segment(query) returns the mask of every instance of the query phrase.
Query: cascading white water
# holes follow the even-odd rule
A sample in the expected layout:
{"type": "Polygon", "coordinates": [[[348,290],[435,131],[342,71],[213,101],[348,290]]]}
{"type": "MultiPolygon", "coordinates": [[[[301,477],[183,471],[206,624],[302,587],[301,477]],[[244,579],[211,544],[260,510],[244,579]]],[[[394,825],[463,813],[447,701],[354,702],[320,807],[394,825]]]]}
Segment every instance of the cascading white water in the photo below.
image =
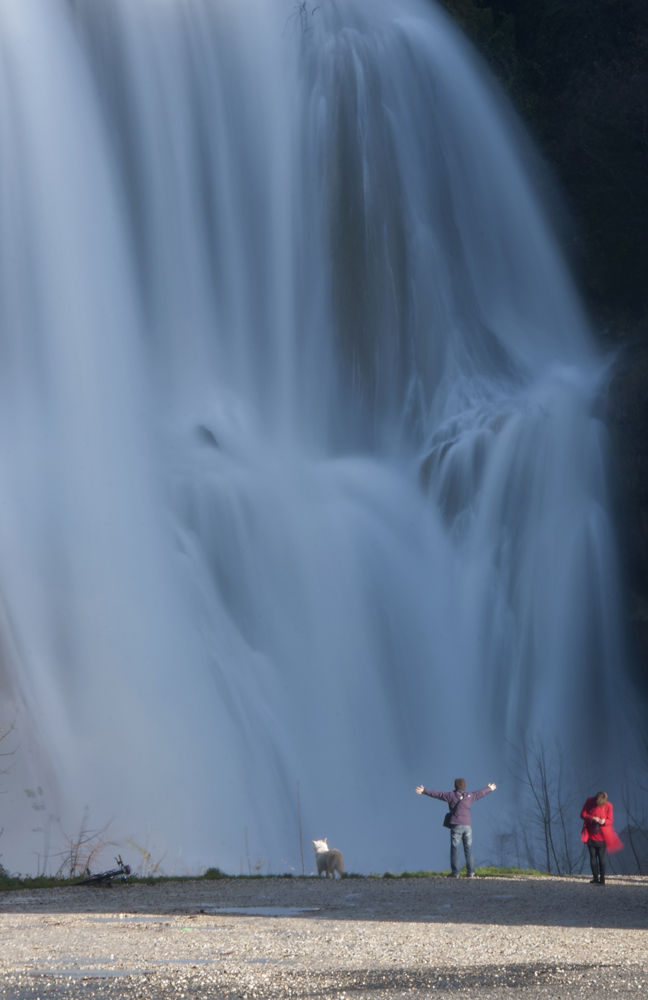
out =
{"type": "Polygon", "coordinates": [[[508,744],[522,732],[559,732],[574,746],[618,724],[624,683],[614,549],[606,495],[605,432],[595,410],[603,369],[510,123],[485,73],[440,10],[427,0],[124,0],[0,0],[0,575],[5,687],[34,728],[68,808],[84,806],[197,862],[238,868],[247,835],[251,854],[279,869],[299,856],[295,787],[300,784],[305,839],[329,836],[356,870],[430,866],[430,815],[412,793],[415,783],[446,787],[462,771],[475,787],[500,778],[508,744]]]}

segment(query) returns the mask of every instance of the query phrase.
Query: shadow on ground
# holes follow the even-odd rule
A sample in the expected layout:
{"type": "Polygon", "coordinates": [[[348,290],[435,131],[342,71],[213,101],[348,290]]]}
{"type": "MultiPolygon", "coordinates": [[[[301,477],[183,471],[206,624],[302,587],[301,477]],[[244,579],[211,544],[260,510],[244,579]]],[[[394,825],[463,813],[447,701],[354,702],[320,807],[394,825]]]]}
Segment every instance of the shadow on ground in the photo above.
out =
{"type": "Polygon", "coordinates": [[[213,882],[192,882],[104,887],[73,887],[0,893],[0,914],[94,914],[99,918],[121,913],[136,915],[192,914],[237,914],[249,916],[297,916],[316,921],[327,919],[357,921],[436,922],[447,924],[484,924],[639,929],[648,928],[648,878],[615,877],[603,887],[591,884],[587,878],[545,878],[517,877],[467,880],[441,878],[336,880],[290,879],[265,879],[257,881],[220,880],[213,882]]]}

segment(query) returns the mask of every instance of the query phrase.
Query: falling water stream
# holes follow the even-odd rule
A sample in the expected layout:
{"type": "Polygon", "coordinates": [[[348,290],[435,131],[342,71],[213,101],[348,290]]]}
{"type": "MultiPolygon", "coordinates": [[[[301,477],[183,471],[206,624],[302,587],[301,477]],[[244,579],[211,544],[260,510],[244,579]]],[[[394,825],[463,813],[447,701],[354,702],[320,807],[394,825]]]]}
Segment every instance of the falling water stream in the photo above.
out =
{"type": "Polygon", "coordinates": [[[623,663],[615,548],[608,510],[605,431],[599,413],[604,369],[532,179],[533,156],[477,57],[431,0],[0,0],[0,631],[4,684],[50,773],[63,810],[84,807],[193,861],[237,868],[245,848],[279,870],[299,857],[296,794],[299,780],[305,839],[329,837],[357,870],[429,866],[430,816],[412,786],[446,787],[461,772],[475,788],[502,777],[508,746],[522,733],[555,732],[575,747],[620,725],[623,663]]]}

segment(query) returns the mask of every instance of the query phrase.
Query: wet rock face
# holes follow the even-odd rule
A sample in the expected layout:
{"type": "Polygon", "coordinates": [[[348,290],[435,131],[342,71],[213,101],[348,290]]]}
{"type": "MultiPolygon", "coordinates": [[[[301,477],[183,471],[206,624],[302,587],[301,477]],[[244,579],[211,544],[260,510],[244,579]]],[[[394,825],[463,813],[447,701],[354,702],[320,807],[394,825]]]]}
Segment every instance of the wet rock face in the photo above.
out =
{"type": "Polygon", "coordinates": [[[621,349],[617,365],[617,370],[610,383],[607,415],[612,447],[613,481],[616,502],[618,534],[627,589],[628,618],[630,623],[630,637],[634,647],[636,673],[644,688],[648,693],[648,342],[639,342],[621,349]]]}

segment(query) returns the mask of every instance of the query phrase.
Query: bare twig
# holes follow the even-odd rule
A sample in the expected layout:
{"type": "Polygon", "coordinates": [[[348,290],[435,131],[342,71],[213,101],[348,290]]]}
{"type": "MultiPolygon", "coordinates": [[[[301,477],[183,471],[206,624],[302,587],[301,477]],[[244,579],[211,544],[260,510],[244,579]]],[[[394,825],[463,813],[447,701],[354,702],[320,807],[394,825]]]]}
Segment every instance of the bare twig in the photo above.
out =
{"type": "Polygon", "coordinates": [[[101,852],[108,846],[119,847],[118,841],[112,840],[106,836],[112,820],[108,821],[102,828],[93,830],[89,828],[90,811],[86,806],[78,831],[74,835],[70,835],[61,830],[67,845],[58,853],[61,863],[55,875],[56,878],[73,878],[89,869],[101,852]]]}
{"type": "Polygon", "coordinates": [[[143,847],[133,840],[128,838],[127,843],[137,851],[141,855],[142,859],[138,868],[138,876],[145,878],[154,876],[158,874],[162,863],[167,853],[166,851],[156,862],[152,861],[152,857],[148,847],[148,838],[146,845],[143,847]]]}
{"type": "MultiPolygon", "coordinates": [[[[16,730],[16,721],[15,717],[8,721],[5,715],[0,722],[0,743],[2,743],[16,730]]],[[[16,745],[13,749],[0,751],[0,758],[12,757],[16,754],[19,747],[16,745]]],[[[16,762],[14,761],[7,766],[0,768],[0,775],[7,775],[16,762]]]]}
{"type": "MultiPolygon", "coordinates": [[[[622,786],[622,801],[626,814],[627,824],[625,833],[636,865],[637,874],[643,875],[648,867],[648,859],[645,855],[645,851],[640,851],[640,842],[648,843],[648,820],[645,802],[640,800],[638,795],[631,785],[627,767],[624,771],[622,786]]],[[[644,791],[643,785],[638,782],[633,782],[637,787],[644,791]]]]}
{"type": "Polygon", "coordinates": [[[297,782],[297,804],[298,812],[299,830],[300,846],[302,870],[302,875],[305,875],[304,854],[303,847],[302,824],[300,802],[300,790],[299,779],[297,782]]]}
{"type": "Polygon", "coordinates": [[[37,787],[37,790],[25,789],[26,796],[31,800],[32,809],[39,814],[41,824],[38,828],[33,828],[32,832],[41,832],[43,839],[43,853],[35,852],[37,859],[37,875],[45,875],[50,857],[51,831],[52,822],[57,819],[48,807],[42,787],[37,787]]]}
{"type": "Polygon", "coordinates": [[[516,763],[514,774],[526,792],[521,808],[524,812],[524,821],[522,825],[522,841],[527,860],[533,868],[542,868],[550,873],[554,871],[558,874],[572,874],[583,869],[584,853],[579,839],[576,820],[578,792],[575,781],[566,766],[563,750],[558,742],[549,750],[543,739],[533,740],[522,739],[515,749],[516,763]],[[540,865],[536,850],[539,846],[544,860],[540,865]]]}

